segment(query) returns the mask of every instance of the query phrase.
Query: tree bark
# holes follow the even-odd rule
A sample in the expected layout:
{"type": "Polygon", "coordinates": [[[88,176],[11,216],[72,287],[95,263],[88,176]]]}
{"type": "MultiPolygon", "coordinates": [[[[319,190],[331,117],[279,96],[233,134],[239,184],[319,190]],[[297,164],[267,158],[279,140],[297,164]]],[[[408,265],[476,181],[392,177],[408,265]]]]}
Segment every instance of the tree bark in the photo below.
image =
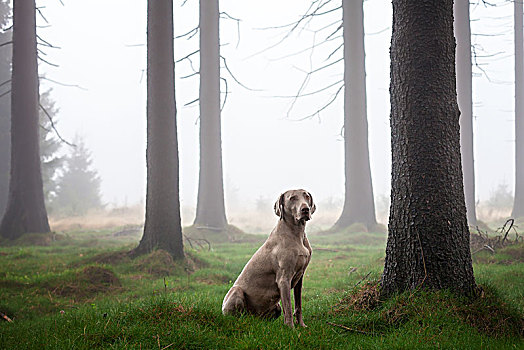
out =
{"type": "Polygon", "coordinates": [[[392,179],[391,206],[385,264],[382,280],[382,291],[384,295],[422,287],[433,289],[451,289],[462,294],[475,293],[475,282],[472,268],[463,184],[460,149],[459,113],[456,94],[455,71],[455,44],[453,34],[453,0],[393,0],[393,25],[390,54],[391,58],[391,87],[392,179]]]}
{"type": "Polygon", "coordinates": [[[50,231],[44,199],[39,152],[38,122],[39,94],[37,57],[35,0],[13,0],[13,45],[11,95],[11,160],[9,192],[7,207],[0,226],[0,233],[4,238],[15,239],[25,233],[42,233],[50,231]]]}
{"type": "Polygon", "coordinates": [[[227,224],[224,201],[221,134],[220,95],[219,12],[218,0],[200,0],[200,92],[199,96],[200,114],[200,164],[197,209],[194,224],[219,229],[224,228],[227,224]]]}
{"type": "Polygon", "coordinates": [[[376,225],[376,219],[369,156],[366,96],[366,83],[364,37],[363,6],[363,0],[342,0],[343,16],[344,62],[344,136],[345,158],[345,199],[342,214],[333,228],[342,229],[354,223],[363,223],[370,229],[376,225]]]}
{"type": "Polygon", "coordinates": [[[132,253],[136,255],[147,253],[155,249],[163,249],[167,251],[175,258],[184,258],[180,213],[179,190],[179,166],[174,78],[173,25],[173,0],[148,0],[147,19],[147,168],[146,216],[143,236],[138,246],[132,253]]]}
{"type": "Polygon", "coordinates": [[[474,156],[473,114],[472,107],[472,70],[471,47],[471,35],[469,5],[469,0],[455,0],[454,8],[455,16],[455,34],[457,42],[456,53],[457,95],[460,113],[460,125],[461,143],[462,165],[464,180],[465,199],[467,214],[468,224],[473,226],[477,224],[476,214],[474,156]]]}
{"type": "Polygon", "coordinates": [[[523,5],[522,0],[514,1],[514,22],[515,60],[515,192],[512,216],[516,218],[524,217],[524,52],[523,29],[523,5]]]}

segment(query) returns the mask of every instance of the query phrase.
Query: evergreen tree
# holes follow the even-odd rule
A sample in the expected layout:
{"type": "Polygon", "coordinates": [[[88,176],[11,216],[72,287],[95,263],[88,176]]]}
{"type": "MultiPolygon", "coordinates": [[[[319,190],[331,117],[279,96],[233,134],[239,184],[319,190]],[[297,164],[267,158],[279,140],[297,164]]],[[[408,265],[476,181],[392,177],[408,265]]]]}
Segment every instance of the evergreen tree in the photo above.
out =
{"type": "Polygon", "coordinates": [[[64,215],[82,215],[87,214],[88,210],[102,207],[100,195],[100,186],[101,180],[96,171],[92,169],[92,162],[90,152],[86,147],[83,140],[77,136],[74,143],[76,147],[72,149],[71,154],[65,157],[65,168],[59,177],[57,183],[56,196],[52,201],[52,205],[56,211],[64,215]]]}
{"type": "Polygon", "coordinates": [[[41,127],[39,135],[40,139],[40,153],[45,202],[49,212],[53,210],[51,204],[53,199],[56,195],[57,187],[57,171],[63,166],[64,158],[58,154],[62,145],[61,141],[56,137],[53,128],[53,123],[56,127],[56,115],[59,109],[55,106],[55,102],[50,97],[51,89],[41,94],[40,99],[40,103],[46,111],[41,108],[39,114],[40,125],[41,127]]]}

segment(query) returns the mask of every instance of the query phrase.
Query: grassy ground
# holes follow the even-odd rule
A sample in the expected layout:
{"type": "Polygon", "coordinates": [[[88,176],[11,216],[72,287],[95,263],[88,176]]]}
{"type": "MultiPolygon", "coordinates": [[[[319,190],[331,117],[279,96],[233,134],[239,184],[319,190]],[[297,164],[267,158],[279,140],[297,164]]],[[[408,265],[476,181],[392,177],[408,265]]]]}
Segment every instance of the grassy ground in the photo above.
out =
{"type": "MultiPolygon", "coordinates": [[[[462,299],[445,292],[433,293],[422,292],[406,293],[385,301],[377,301],[376,282],[383,268],[385,233],[363,233],[354,228],[346,232],[309,235],[315,253],[305,276],[303,295],[304,319],[309,328],[292,330],[284,326],[282,320],[270,321],[249,317],[222,317],[220,309],[223,297],[249,258],[266,237],[260,236],[246,236],[234,230],[232,236],[235,243],[218,243],[218,236],[212,239],[211,248],[186,249],[187,261],[175,262],[161,251],[133,260],[129,259],[125,253],[136,245],[141,233],[133,229],[70,232],[62,235],[30,236],[0,248],[0,311],[13,319],[12,323],[0,322],[0,348],[12,349],[75,348],[199,349],[204,348],[274,349],[287,348],[400,348],[464,348],[523,349],[524,279],[524,245],[506,248],[493,256],[488,251],[474,254],[476,281],[484,287],[483,297],[473,301],[462,299]]],[[[195,228],[189,228],[186,233],[194,234],[195,228]]]]}

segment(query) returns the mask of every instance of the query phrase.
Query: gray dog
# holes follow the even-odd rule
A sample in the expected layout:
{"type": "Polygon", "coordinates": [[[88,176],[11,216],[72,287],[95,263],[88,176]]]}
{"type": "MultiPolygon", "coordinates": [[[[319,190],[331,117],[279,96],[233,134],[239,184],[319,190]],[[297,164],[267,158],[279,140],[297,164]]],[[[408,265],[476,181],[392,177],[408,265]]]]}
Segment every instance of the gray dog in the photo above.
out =
{"type": "Polygon", "coordinates": [[[235,282],[233,286],[225,296],[222,307],[223,315],[237,315],[245,312],[264,317],[279,318],[282,309],[284,314],[284,323],[291,327],[295,326],[293,322],[290,292],[294,289],[295,310],[294,315],[299,326],[306,327],[302,319],[301,292],[304,273],[310,261],[312,250],[305,233],[305,223],[310,219],[316,208],[310,193],[304,190],[289,190],[281,195],[275,204],[274,208],[276,215],[280,217],[279,221],[264,244],[257,251],[248,262],[235,282]],[[278,303],[282,299],[282,308],[278,303]]]}

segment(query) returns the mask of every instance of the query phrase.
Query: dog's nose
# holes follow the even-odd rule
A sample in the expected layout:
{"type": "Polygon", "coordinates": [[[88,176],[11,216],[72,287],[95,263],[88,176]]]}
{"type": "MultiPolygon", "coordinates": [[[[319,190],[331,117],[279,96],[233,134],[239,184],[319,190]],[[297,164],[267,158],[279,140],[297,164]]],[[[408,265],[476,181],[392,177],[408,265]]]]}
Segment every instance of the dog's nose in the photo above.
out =
{"type": "Polygon", "coordinates": [[[310,210],[309,207],[305,207],[301,209],[301,212],[304,214],[308,214],[310,210]]]}

